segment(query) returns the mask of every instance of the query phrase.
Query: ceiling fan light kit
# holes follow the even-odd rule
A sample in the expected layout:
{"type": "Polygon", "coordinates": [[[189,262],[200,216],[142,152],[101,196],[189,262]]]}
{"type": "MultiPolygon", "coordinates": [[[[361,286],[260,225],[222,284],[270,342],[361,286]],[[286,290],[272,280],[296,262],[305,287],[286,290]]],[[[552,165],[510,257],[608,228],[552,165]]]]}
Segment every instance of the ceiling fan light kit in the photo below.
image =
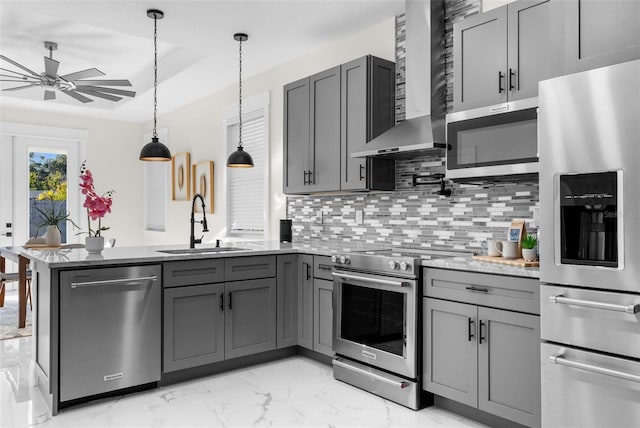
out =
{"type": "Polygon", "coordinates": [[[239,137],[237,150],[230,155],[227,161],[227,167],[234,168],[248,168],[255,167],[251,155],[244,150],[242,144],[242,42],[248,40],[248,35],[244,33],[234,33],[234,39],[239,42],[239,118],[239,137]]]}
{"type": "Polygon", "coordinates": [[[143,161],[170,161],[172,157],[169,149],[159,141],[157,134],[157,87],[158,83],[157,74],[157,19],[164,19],[164,14],[162,11],[154,9],[149,9],[147,12],[147,16],[154,20],[154,104],[153,127],[153,133],[151,141],[144,146],[140,152],[139,159],[143,161]]]}
{"type": "Polygon", "coordinates": [[[114,80],[85,80],[91,78],[104,76],[105,74],[96,68],[92,68],[63,75],[58,74],[60,62],[53,59],[53,51],[58,50],[58,43],[51,41],[45,41],[44,46],[49,52],[49,56],[44,57],[45,71],[39,74],[28,68],[0,54],[0,59],[21,70],[21,72],[5,68],[0,68],[0,81],[5,82],[19,83],[21,86],[2,89],[2,91],[14,91],[37,87],[41,87],[45,90],[43,100],[48,101],[56,99],[56,93],[62,93],[82,103],[88,103],[94,101],[91,97],[96,97],[115,102],[122,100],[124,96],[129,97],[134,97],[136,92],[108,87],[109,86],[131,86],[130,82],[124,79],[114,80]]]}

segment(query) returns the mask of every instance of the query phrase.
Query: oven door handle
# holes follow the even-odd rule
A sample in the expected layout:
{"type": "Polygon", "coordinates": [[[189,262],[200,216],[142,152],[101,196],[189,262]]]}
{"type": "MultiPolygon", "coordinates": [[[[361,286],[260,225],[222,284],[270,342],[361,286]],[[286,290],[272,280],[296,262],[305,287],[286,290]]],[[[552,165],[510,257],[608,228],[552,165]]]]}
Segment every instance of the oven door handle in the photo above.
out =
{"type": "Polygon", "coordinates": [[[619,378],[635,382],[640,383],[640,376],[637,375],[619,371],[597,366],[592,365],[569,360],[565,358],[563,354],[555,354],[548,357],[552,363],[569,367],[576,368],[600,374],[619,378]]]}
{"type": "Polygon", "coordinates": [[[381,279],[380,278],[368,277],[357,275],[341,273],[337,272],[333,272],[332,275],[337,278],[351,280],[363,281],[385,285],[391,286],[404,287],[410,285],[405,281],[397,281],[381,279]]]}
{"type": "Polygon", "coordinates": [[[349,370],[368,376],[382,382],[389,384],[398,388],[403,389],[409,386],[409,382],[403,381],[396,381],[385,377],[376,373],[373,373],[361,368],[353,366],[349,364],[344,362],[339,358],[335,358],[332,360],[332,364],[343,368],[349,370]]]}
{"type": "Polygon", "coordinates": [[[565,297],[561,294],[557,295],[553,295],[549,297],[549,302],[555,303],[579,306],[597,309],[608,310],[619,312],[623,312],[631,314],[637,314],[640,310],[640,304],[625,305],[621,305],[585,300],[574,299],[565,297]]]}

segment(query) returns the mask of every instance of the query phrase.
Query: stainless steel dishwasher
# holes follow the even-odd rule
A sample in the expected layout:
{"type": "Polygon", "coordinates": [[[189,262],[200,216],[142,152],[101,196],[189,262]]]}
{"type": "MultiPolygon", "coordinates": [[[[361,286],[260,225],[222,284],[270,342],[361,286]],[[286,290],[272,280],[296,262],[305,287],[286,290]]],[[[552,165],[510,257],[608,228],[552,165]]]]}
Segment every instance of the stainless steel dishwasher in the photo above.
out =
{"type": "Polygon", "coordinates": [[[159,381],[161,374],[161,265],[157,265],[103,268],[60,272],[60,398],[62,402],[159,381]]]}

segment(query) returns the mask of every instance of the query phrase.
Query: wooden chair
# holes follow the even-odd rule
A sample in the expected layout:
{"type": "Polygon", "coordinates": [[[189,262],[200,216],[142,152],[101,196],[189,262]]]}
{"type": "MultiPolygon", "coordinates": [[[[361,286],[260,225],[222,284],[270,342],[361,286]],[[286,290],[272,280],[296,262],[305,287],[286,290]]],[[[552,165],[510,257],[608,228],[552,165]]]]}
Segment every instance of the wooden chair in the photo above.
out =
{"type": "MultiPolygon", "coordinates": [[[[9,282],[17,282],[19,279],[19,273],[0,273],[0,307],[4,307],[5,293],[5,284],[9,282]]],[[[29,269],[27,272],[26,289],[26,294],[29,304],[31,311],[32,307],[31,284],[32,278],[31,272],[29,269]]]]}

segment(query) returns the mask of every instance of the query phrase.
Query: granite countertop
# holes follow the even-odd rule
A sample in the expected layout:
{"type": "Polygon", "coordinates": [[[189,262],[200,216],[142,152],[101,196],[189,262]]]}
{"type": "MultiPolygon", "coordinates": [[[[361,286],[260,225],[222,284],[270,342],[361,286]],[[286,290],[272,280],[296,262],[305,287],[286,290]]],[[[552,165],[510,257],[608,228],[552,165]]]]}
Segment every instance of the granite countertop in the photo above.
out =
{"type": "MultiPolygon", "coordinates": [[[[262,241],[226,243],[222,246],[234,248],[234,251],[210,252],[187,252],[179,254],[168,254],[160,251],[186,249],[187,245],[141,246],[105,248],[101,254],[90,254],[84,249],[45,249],[14,247],[2,250],[15,254],[19,254],[37,263],[41,263],[50,268],[90,267],[117,264],[146,263],[159,263],[178,260],[200,259],[298,253],[330,256],[334,254],[373,250],[389,249],[390,245],[355,242],[336,242],[321,240],[309,240],[290,243],[282,243],[275,241],[262,241]]],[[[478,272],[483,273],[525,277],[539,278],[539,269],[503,265],[473,260],[470,255],[466,256],[422,260],[422,267],[428,267],[478,272]]],[[[198,245],[199,249],[215,248],[213,244],[198,245]]]]}
{"type": "Polygon", "coordinates": [[[536,278],[540,278],[539,267],[521,267],[481,261],[475,260],[470,257],[459,257],[443,258],[432,260],[422,260],[422,267],[440,268],[444,269],[468,271],[491,274],[536,278]]]}

